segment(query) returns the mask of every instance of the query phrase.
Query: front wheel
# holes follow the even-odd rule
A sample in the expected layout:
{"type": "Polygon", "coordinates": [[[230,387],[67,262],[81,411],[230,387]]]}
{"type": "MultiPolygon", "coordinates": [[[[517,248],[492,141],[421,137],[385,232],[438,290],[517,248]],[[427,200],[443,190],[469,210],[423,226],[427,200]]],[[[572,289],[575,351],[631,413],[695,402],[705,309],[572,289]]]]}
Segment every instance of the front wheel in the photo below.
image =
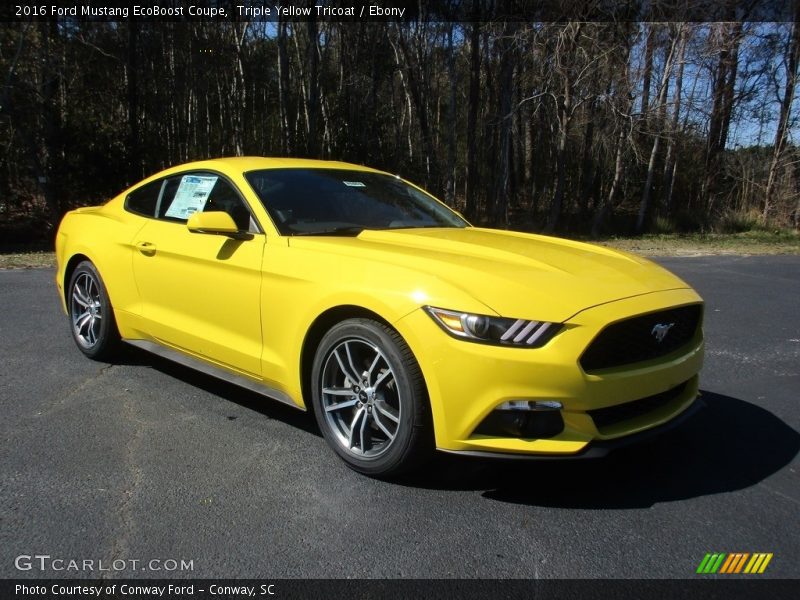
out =
{"type": "Polygon", "coordinates": [[[396,475],[417,465],[429,455],[433,447],[428,399],[422,373],[411,351],[400,335],[388,326],[369,319],[358,318],[344,321],[331,328],[322,339],[316,353],[312,369],[312,398],[316,419],[328,444],[355,471],[374,476],[396,475]]]}
{"type": "Polygon", "coordinates": [[[75,269],[71,276],[67,290],[67,303],[73,339],[80,350],[86,355],[96,360],[106,360],[113,357],[120,345],[120,338],[115,321],[112,307],[103,281],[94,265],[88,261],[83,261],[75,269]]]}

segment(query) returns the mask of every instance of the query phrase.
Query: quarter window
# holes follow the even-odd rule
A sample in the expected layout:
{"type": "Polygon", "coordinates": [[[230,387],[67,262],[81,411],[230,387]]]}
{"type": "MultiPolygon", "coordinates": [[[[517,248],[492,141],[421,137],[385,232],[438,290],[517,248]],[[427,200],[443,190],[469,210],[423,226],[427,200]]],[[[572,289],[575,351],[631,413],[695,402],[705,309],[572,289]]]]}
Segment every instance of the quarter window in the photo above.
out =
{"type": "Polygon", "coordinates": [[[127,197],[124,205],[126,210],[147,217],[153,217],[156,212],[156,208],[160,194],[163,181],[159,180],[145,185],[130,193],[127,197]]]}

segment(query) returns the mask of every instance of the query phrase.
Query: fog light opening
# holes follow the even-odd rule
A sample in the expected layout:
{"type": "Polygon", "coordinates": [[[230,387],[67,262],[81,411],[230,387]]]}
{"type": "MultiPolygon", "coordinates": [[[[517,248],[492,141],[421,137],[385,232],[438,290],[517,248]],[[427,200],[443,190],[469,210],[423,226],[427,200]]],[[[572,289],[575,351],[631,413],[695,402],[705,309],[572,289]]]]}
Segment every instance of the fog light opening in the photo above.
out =
{"type": "Polygon", "coordinates": [[[541,439],[554,437],[562,432],[564,428],[564,422],[560,411],[564,406],[558,401],[541,401],[513,400],[502,403],[485,418],[474,431],[475,434],[485,435],[495,437],[503,437],[541,439]]]}

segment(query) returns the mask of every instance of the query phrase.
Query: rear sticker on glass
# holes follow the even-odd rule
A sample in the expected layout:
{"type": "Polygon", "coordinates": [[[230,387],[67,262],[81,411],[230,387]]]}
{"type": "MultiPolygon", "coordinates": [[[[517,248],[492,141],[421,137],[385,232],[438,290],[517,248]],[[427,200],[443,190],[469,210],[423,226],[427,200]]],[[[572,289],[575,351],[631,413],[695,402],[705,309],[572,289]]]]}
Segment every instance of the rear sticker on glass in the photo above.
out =
{"type": "Polygon", "coordinates": [[[166,217],[181,219],[187,219],[194,213],[202,210],[218,178],[217,176],[194,176],[188,175],[183,177],[176,192],[173,200],[165,214],[166,217]]]}
{"type": "Polygon", "coordinates": [[[353,187],[366,187],[366,184],[362,182],[358,181],[343,181],[343,182],[346,186],[353,187]]]}

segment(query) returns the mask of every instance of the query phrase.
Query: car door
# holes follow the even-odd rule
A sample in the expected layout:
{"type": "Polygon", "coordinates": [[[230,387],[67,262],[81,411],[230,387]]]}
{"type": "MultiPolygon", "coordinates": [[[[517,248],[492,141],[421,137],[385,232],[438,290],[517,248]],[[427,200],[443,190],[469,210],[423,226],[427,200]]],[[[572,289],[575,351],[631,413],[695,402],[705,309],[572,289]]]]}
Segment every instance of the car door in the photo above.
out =
{"type": "Polygon", "coordinates": [[[166,178],[163,182],[154,220],[150,218],[134,239],[133,271],[142,303],[141,313],[146,331],[158,342],[259,378],[262,343],[260,308],[261,266],[265,237],[238,190],[221,174],[209,172],[189,172],[166,178]],[[186,225],[187,219],[194,211],[222,210],[229,213],[240,228],[240,235],[230,236],[190,232],[186,225]]]}

